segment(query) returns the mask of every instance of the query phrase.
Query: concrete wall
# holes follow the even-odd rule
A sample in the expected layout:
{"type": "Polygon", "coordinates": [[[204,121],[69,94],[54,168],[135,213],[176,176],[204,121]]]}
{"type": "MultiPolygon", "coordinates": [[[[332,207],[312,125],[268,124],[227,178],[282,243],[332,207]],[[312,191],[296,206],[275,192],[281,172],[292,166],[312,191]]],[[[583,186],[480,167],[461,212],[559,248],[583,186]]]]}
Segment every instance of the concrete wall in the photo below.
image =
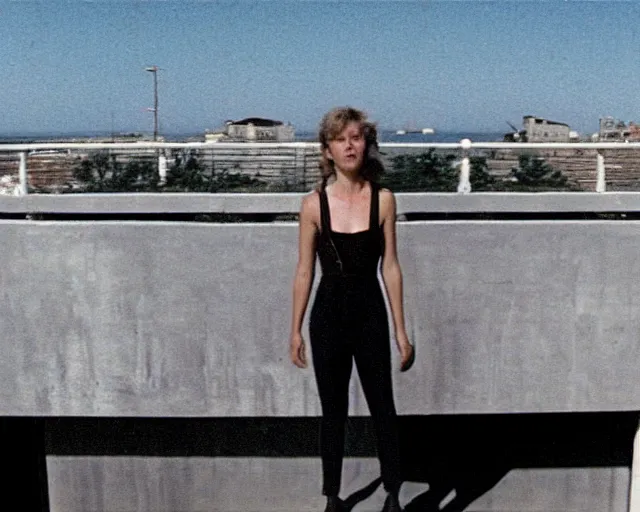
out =
{"type": "MultiPolygon", "coordinates": [[[[292,224],[223,225],[190,223],[2,221],[0,225],[2,271],[0,279],[2,294],[0,385],[0,415],[165,416],[316,416],[319,410],[312,372],[296,370],[287,360],[291,278],[296,258],[296,226],[292,224]]],[[[639,240],[637,221],[507,222],[420,222],[399,225],[399,249],[404,270],[407,326],[419,354],[415,370],[395,377],[399,412],[409,414],[487,413],[640,410],[640,349],[637,343],[640,299],[634,288],[640,276],[640,264],[635,256],[639,240]]],[[[367,414],[366,405],[354,389],[352,413],[367,414]]]]}
{"type": "MultiPolygon", "coordinates": [[[[287,360],[291,278],[296,257],[296,226],[292,224],[215,224],[156,222],[45,222],[0,220],[0,284],[3,314],[0,318],[0,415],[50,417],[47,463],[51,511],[87,511],[319,510],[322,506],[315,420],[320,413],[312,370],[298,371],[287,360]],[[271,417],[278,433],[256,437],[259,430],[239,426],[241,418],[257,425],[271,417]],[[149,439],[172,418],[186,421],[159,439],[149,439]],[[108,431],[100,429],[108,417],[130,422],[108,431]],[[259,443],[276,440],[283,453],[275,456],[259,443]],[[296,429],[288,423],[293,417],[309,422],[296,429]],[[188,427],[199,418],[212,424],[188,427]],[[66,429],[54,426],[57,420],[68,421],[66,429]],[[126,446],[112,452],[107,443],[126,446]],[[62,438],[74,449],[65,451],[62,438]]],[[[419,352],[415,368],[407,374],[394,373],[398,411],[406,418],[453,418],[454,423],[438,430],[431,421],[404,428],[404,454],[413,453],[418,462],[410,467],[402,499],[419,511],[434,500],[451,499],[455,488],[461,506],[449,510],[586,510],[621,511],[626,509],[632,436],[640,403],[636,390],[640,383],[636,284],[640,271],[636,257],[639,223],[635,221],[463,221],[399,223],[399,253],[404,272],[407,325],[419,352]]],[[[348,450],[342,494],[347,496],[374,483],[379,471],[369,443],[364,452],[354,445],[348,450]]],[[[465,210],[514,211],[511,200],[487,195],[465,210]]],[[[620,211],[638,198],[622,195],[612,203],[604,196],[592,196],[603,211],[620,211]]],[[[351,387],[351,413],[360,417],[368,413],[356,381],[351,387]]],[[[378,487],[354,511],[379,510],[384,496],[378,487]]],[[[399,199],[407,212],[424,210],[424,198],[408,195],[399,199]]],[[[538,200],[561,203],[565,211],[575,211],[584,197],[559,202],[547,195],[538,200]]],[[[439,196],[430,203],[436,211],[464,198],[439,196]]],[[[540,204],[526,195],[521,203],[523,211],[540,211],[540,204]]],[[[147,208],[122,197],[121,209],[147,208]]],[[[169,198],[180,212],[186,201],[169,198]]]]}

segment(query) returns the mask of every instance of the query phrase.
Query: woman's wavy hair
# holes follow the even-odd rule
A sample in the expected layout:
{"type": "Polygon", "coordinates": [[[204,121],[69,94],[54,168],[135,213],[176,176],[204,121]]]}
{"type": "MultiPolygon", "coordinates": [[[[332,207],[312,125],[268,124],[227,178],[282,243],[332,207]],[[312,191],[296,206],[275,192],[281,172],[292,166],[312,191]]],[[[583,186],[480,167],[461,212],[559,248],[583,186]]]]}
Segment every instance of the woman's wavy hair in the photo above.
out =
{"type": "Polygon", "coordinates": [[[329,146],[329,142],[338,136],[350,122],[356,122],[361,125],[365,142],[364,160],[360,173],[365,180],[377,182],[384,171],[384,167],[380,159],[380,155],[378,150],[377,131],[375,124],[368,121],[366,113],[351,107],[337,107],[328,112],[321,120],[319,131],[319,138],[321,149],[321,153],[319,165],[321,173],[321,182],[319,186],[321,190],[325,188],[329,179],[336,173],[333,161],[326,156],[326,150],[329,146]]]}

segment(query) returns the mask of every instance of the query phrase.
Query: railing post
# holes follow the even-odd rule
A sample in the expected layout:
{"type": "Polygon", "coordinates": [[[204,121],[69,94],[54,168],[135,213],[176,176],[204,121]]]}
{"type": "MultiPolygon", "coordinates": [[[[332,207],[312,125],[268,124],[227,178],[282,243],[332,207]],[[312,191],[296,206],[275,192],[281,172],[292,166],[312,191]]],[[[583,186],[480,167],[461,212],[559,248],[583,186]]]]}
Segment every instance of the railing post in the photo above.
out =
{"type": "Polygon", "coordinates": [[[302,181],[301,179],[302,186],[300,186],[298,190],[301,191],[303,190],[306,191],[307,183],[306,184],[307,179],[306,166],[306,148],[302,147],[295,150],[301,155],[301,159],[302,173],[301,171],[302,181]]]}
{"type": "Polygon", "coordinates": [[[460,141],[463,157],[462,159],[459,180],[457,191],[459,193],[465,194],[471,192],[470,175],[470,167],[469,150],[471,147],[471,141],[468,139],[464,139],[460,141]]]}
{"type": "Polygon", "coordinates": [[[167,159],[164,153],[162,151],[158,157],[158,168],[159,180],[159,184],[162,185],[166,184],[167,170],[167,159]]]}
{"type": "Polygon", "coordinates": [[[604,158],[603,154],[599,151],[597,153],[597,175],[596,188],[596,192],[605,192],[606,188],[605,171],[604,158]]]}
{"type": "Polygon", "coordinates": [[[632,462],[630,470],[630,480],[629,485],[630,489],[628,507],[628,512],[640,512],[640,424],[636,425],[637,430],[634,438],[633,447],[632,462]]]}
{"type": "Polygon", "coordinates": [[[24,195],[28,194],[27,166],[27,153],[23,151],[19,153],[20,157],[19,166],[19,195],[24,195]]]}

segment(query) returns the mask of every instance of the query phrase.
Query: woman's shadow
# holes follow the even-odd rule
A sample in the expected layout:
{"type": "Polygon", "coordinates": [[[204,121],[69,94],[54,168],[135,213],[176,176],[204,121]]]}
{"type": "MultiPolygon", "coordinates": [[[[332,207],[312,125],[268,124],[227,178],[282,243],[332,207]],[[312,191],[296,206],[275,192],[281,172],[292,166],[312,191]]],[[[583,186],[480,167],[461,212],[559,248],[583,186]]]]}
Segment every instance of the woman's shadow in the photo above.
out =
{"type": "MultiPolygon", "coordinates": [[[[599,412],[595,413],[559,413],[429,416],[399,416],[401,458],[404,482],[428,483],[428,490],[411,498],[404,508],[405,512],[460,512],[497,485],[511,469],[610,467],[630,466],[633,441],[638,422],[638,412],[599,412]]],[[[380,484],[379,478],[347,498],[351,510],[355,505],[372,494],[380,484]]],[[[366,438],[368,429],[364,428],[361,438],[366,438]]]]}
{"type": "MultiPolygon", "coordinates": [[[[412,498],[404,507],[405,512],[460,512],[464,510],[474,501],[497,484],[504,476],[509,469],[493,464],[486,464],[482,467],[471,468],[467,463],[465,471],[454,472],[450,470],[443,471],[443,467],[436,471],[423,464],[419,464],[407,469],[406,481],[428,483],[430,489],[412,498]],[[452,498],[444,503],[443,502],[453,494],[452,498]]],[[[345,511],[351,511],[359,503],[370,497],[382,483],[381,478],[377,478],[367,485],[348,496],[344,501],[345,511]]]]}
{"type": "Polygon", "coordinates": [[[382,480],[379,476],[378,478],[374,480],[363,488],[356,491],[343,500],[345,512],[349,512],[359,503],[367,499],[375,492],[382,482],[382,480]]]}
{"type": "Polygon", "coordinates": [[[508,455],[510,451],[506,446],[504,433],[495,425],[469,424],[458,419],[418,417],[404,417],[400,419],[401,439],[401,449],[404,481],[428,483],[428,490],[412,498],[405,506],[405,512],[459,512],[465,510],[471,503],[491,489],[507,474],[511,467],[508,455]]]}
{"type": "Polygon", "coordinates": [[[428,490],[411,499],[404,507],[405,512],[460,512],[464,510],[473,502],[492,488],[505,476],[509,469],[496,465],[492,463],[483,467],[467,468],[463,471],[441,471],[439,475],[429,474],[419,478],[406,479],[410,481],[428,482],[429,486],[428,490]]]}
{"type": "MultiPolygon", "coordinates": [[[[405,506],[405,512],[459,512],[496,485],[511,468],[507,455],[510,442],[504,443],[505,434],[491,424],[484,427],[474,420],[472,425],[458,417],[450,418],[417,416],[413,417],[404,416],[399,418],[402,469],[404,482],[428,483],[428,490],[412,498],[405,506]]],[[[373,432],[369,425],[356,424],[352,420],[351,436],[348,442],[350,455],[365,455],[365,446],[374,444],[373,432]]],[[[381,478],[377,478],[367,485],[353,493],[344,500],[346,510],[350,511],[359,503],[370,497],[381,484],[381,478]]]]}

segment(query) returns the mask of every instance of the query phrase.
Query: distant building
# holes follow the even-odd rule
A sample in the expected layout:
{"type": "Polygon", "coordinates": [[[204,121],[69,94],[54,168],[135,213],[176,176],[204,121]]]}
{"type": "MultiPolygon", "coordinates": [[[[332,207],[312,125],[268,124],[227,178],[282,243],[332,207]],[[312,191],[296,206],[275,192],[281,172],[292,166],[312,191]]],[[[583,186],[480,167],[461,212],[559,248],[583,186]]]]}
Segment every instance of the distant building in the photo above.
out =
{"type": "Polygon", "coordinates": [[[280,121],[254,117],[235,121],[229,120],[225,122],[224,130],[205,133],[205,142],[212,142],[225,141],[232,142],[290,142],[295,140],[295,132],[293,126],[288,123],[286,124],[280,121]]]}
{"type": "Polygon", "coordinates": [[[598,139],[602,141],[640,141],[640,126],[632,121],[627,125],[622,121],[618,120],[611,116],[607,116],[599,120],[599,126],[598,139]]]}
{"type": "Polygon", "coordinates": [[[571,139],[571,131],[569,125],[564,123],[549,120],[542,118],[531,116],[525,116],[523,119],[523,126],[526,136],[527,142],[569,142],[571,139]]]}
{"type": "Polygon", "coordinates": [[[579,139],[579,135],[576,131],[572,131],[567,124],[533,116],[523,116],[523,129],[518,131],[512,124],[513,132],[505,134],[504,141],[509,142],[567,142],[574,141],[579,139]]]}

